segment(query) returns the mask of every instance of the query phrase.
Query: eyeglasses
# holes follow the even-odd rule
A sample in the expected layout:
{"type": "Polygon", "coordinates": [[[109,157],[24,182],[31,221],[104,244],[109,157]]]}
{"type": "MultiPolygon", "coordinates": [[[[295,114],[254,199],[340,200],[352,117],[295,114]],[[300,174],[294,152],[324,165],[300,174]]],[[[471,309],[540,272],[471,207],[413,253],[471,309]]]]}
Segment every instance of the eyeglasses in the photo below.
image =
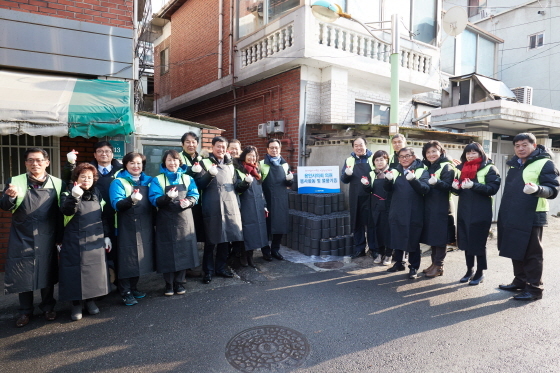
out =
{"type": "Polygon", "coordinates": [[[40,164],[44,163],[47,160],[43,159],[36,159],[28,158],[30,159],[26,159],[26,163],[33,164],[35,163],[40,164]]]}
{"type": "Polygon", "coordinates": [[[407,154],[405,155],[401,155],[397,158],[402,159],[408,159],[412,157],[413,157],[413,155],[407,154]]]}
{"type": "Polygon", "coordinates": [[[114,153],[110,150],[96,150],[96,153],[99,154],[111,154],[114,153]]]}

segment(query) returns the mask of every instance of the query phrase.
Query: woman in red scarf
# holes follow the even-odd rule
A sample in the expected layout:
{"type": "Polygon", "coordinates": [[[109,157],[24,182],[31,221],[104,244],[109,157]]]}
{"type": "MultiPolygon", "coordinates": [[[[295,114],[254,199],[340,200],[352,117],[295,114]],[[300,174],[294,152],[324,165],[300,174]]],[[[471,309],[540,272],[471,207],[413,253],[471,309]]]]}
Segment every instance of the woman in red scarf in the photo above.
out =
{"type": "Polygon", "coordinates": [[[496,194],[500,187],[501,179],[497,169],[486,155],[480,143],[473,142],[465,147],[461,159],[462,163],[457,167],[461,172],[459,178],[452,183],[453,192],[459,196],[457,219],[457,238],[458,248],[465,251],[467,271],[464,277],[459,280],[464,283],[469,281],[469,285],[477,285],[484,280],[483,270],[487,269],[486,244],[492,220],[492,211],[493,201],[492,196],[496,194]],[[476,272],[473,273],[476,258],[477,266],[476,272]]]}
{"type": "Polygon", "coordinates": [[[262,190],[262,179],[259,166],[258,151],[254,146],[247,146],[240,155],[236,167],[236,176],[243,182],[237,183],[240,203],[243,236],[244,240],[244,250],[248,265],[252,267],[256,268],[253,262],[253,253],[255,249],[259,249],[268,245],[268,240],[266,222],[266,215],[268,212],[266,208],[266,202],[262,190]]]}

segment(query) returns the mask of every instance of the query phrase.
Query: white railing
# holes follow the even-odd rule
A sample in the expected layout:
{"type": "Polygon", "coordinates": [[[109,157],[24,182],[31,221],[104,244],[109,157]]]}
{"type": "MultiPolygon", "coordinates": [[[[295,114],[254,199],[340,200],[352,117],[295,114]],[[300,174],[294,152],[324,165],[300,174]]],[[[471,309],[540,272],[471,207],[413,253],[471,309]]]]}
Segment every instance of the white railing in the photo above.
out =
{"type": "MultiPolygon", "coordinates": [[[[381,42],[369,36],[332,24],[327,24],[319,22],[318,39],[319,44],[383,62],[390,62],[391,47],[391,43],[381,42]]],[[[400,62],[402,67],[423,73],[429,73],[431,68],[432,57],[412,50],[405,49],[401,49],[400,54],[400,62]]]]}
{"type": "Polygon", "coordinates": [[[294,32],[293,23],[281,29],[277,30],[254,43],[241,49],[241,68],[245,67],[289,48],[293,46],[294,40],[294,32]]]}

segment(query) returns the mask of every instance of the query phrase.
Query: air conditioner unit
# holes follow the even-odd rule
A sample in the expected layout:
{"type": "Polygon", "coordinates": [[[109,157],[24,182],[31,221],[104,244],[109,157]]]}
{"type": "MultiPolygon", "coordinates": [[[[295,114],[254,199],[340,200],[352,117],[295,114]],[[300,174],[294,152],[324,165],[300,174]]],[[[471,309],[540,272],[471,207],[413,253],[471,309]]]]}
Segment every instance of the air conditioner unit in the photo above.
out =
{"type": "Polygon", "coordinates": [[[269,129],[269,133],[284,133],[285,131],[285,126],[284,121],[269,121],[268,123],[269,129]]]}
{"type": "Polygon", "coordinates": [[[268,133],[267,127],[268,127],[267,123],[262,123],[258,125],[258,137],[261,138],[266,138],[268,133]]]}
{"type": "Polygon", "coordinates": [[[527,104],[532,105],[532,98],[533,88],[528,86],[523,86],[525,87],[521,87],[513,88],[511,89],[514,94],[519,102],[527,104]]]}

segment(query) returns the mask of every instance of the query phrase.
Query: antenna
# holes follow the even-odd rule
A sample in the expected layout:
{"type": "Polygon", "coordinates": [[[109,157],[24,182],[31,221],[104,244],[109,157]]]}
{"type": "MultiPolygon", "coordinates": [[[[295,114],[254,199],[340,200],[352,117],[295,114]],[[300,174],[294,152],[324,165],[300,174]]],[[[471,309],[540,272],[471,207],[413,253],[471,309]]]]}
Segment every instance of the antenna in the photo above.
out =
{"type": "Polygon", "coordinates": [[[445,14],[442,21],[443,26],[443,30],[449,35],[454,37],[458,35],[464,31],[468,22],[468,16],[466,10],[462,7],[456,6],[449,9],[445,14]]]}

